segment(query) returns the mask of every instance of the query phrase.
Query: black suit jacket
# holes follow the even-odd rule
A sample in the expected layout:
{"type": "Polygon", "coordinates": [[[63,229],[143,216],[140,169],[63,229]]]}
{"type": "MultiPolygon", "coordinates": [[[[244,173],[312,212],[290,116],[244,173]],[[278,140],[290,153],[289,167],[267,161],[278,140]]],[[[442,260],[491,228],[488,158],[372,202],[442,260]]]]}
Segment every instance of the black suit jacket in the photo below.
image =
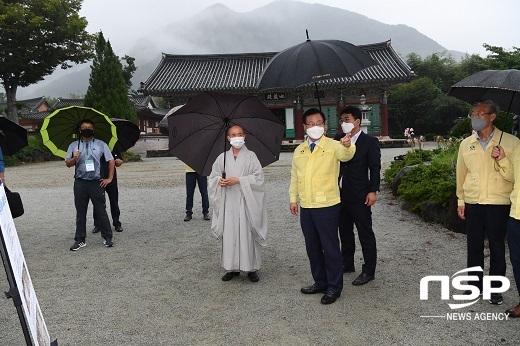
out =
{"type": "MultiPolygon", "coordinates": [[[[346,162],[341,162],[340,167],[340,174],[339,178],[343,177],[341,193],[341,201],[349,203],[365,203],[366,197],[369,192],[374,192],[379,191],[380,185],[381,155],[379,144],[379,140],[375,137],[366,134],[362,131],[356,141],[356,152],[352,159],[346,162]]],[[[344,134],[337,134],[334,139],[338,140],[346,135],[344,134]]]]}

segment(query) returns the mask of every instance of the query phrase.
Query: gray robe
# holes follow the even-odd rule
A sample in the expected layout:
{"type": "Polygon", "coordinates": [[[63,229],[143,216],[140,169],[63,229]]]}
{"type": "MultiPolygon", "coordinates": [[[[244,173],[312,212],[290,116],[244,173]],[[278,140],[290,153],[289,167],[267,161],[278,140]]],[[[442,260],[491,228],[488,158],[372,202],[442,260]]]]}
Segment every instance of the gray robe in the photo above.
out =
{"type": "Polygon", "coordinates": [[[239,151],[236,161],[231,148],[226,154],[226,178],[238,177],[241,183],[228,187],[221,187],[219,183],[224,167],[224,152],[218,157],[212,167],[212,171],[208,180],[213,211],[212,224],[212,232],[217,238],[222,239],[222,245],[221,266],[228,271],[242,271],[246,272],[260,270],[261,260],[260,246],[266,246],[267,226],[267,210],[265,201],[263,169],[255,153],[247,149],[245,145],[239,151]]]}

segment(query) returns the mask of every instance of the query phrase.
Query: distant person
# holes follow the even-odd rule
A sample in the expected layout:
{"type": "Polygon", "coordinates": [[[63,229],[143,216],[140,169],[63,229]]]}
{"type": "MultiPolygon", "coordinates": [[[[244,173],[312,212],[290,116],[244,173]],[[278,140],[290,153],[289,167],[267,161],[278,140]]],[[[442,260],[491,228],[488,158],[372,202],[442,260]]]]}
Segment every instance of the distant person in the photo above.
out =
{"type": "MultiPolygon", "coordinates": [[[[112,182],[106,186],[105,190],[109,198],[112,221],[115,231],[119,232],[123,232],[122,224],[120,220],[120,209],[118,204],[118,200],[119,194],[117,180],[117,171],[116,167],[120,167],[124,162],[120,151],[117,142],[112,153],[114,160],[114,173],[112,182]]],[[[108,162],[105,161],[105,163],[102,167],[102,171],[101,175],[104,179],[108,177],[108,162]]],[[[98,226],[98,221],[94,214],[94,227],[91,233],[96,233],[100,232],[100,228],[98,226]]]]}
{"type": "MultiPolygon", "coordinates": [[[[460,218],[466,221],[467,247],[467,268],[479,266],[484,270],[484,242],[486,234],[489,242],[490,260],[489,275],[505,276],[506,272],[505,249],[505,242],[506,230],[510,208],[510,196],[513,189],[513,184],[505,179],[501,174],[508,162],[504,157],[510,157],[520,141],[518,138],[500,130],[494,126],[494,121],[499,114],[499,107],[495,102],[487,100],[474,104],[471,116],[471,125],[475,132],[461,142],[458,153],[456,176],[456,189],[458,201],[457,213],[460,218]],[[494,148],[500,145],[502,155],[498,155],[494,148]]],[[[474,285],[482,292],[483,271],[467,273],[478,277],[478,281],[469,281],[468,284],[474,285]]],[[[501,293],[492,293],[489,303],[499,305],[504,301],[501,293]]],[[[492,285],[499,285],[499,282],[493,281],[492,285]]],[[[465,294],[471,294],[469,289],[465,294]]]]}
{"type": "Polygon", "coordinates": [[[227,138],[231,145],[231,149],[226,152],[224,165],[224,153],[219,155],[212,167],[212,171],[209,178],[210,195],[213,207],[212,231],[222,242],[221,266],[228,272],[222,277],[222,281],[228,281],[239,275],[241,271],[246,272],[250,281],[255,282],[259,281],[258,271],[261,267],[261,246],[266,246],[267,226],[267,213],[264,189],[264,174],[260,163],[255,153],[249,150],[245,144],[247,139],[243,129],[237,125],[229,128],[227,138]],[[226,172],[225,178],[221,175],[226,172]]]}
{"type": "Polygon", "coordinates": [[[109,148],[106,143],[101,140],[94,138],[95,129],[92,121],[88,119],[83,119],[78,126],[81,140],[72,142],[68,148],[65,161],[67,167],[75,167],[74,182],[74,199],[76,210],[76,223],[75,242],[70,248],[71,251],[76,251],[86,246],[86,217],[89,201],[92,201],[94,216],[98,221],[105,247],[113,247],[113,242],[112,231],[106,210],[105,201],[105,187],[112,182],[114,173],[114,160],[109,148]],[[101,178],[102,155],[108,163],[108,178],[101,178]]]}
{"type": "Polygon", "coordinates": [[[207,176],[200,175],[187,165],[185,165],[186,189],[186,215],[184,221],[189,221],[192,219],[193,209],[193,203],[195,188],[197,184],[201,195],[202,201],[202,211],[204,220],[210,220],[209,213],[209,201],[207,187],[207,176]]]}
{"type": "Polygon", "coordinates": [[[340,193],[338,185],[338,179],[340,168],[340,161],[344,162],[350,160],[355,155],[356,146],[351,144],[350,135],[341,138],[339,142],[325,136],[327,128],[325,116],[321,111],[312,107],[303,114],[303,120],[304,128],[308,136],[306,140],[295,149],[293,156],[289,194],[290,200],[290,210],[293,215],[298,215],[298,199],[301,206],[300,224],[304,235],[307,253],[310,263],[314,284],[301,288],[301,293],[306,294],[324,293],[321,299],[322,304],[332,304],[340,297],[343,287],[343,263],[338,236],[338,231],[340,212],[340,193]]]}
{"type": "MultiPolygon", "coordinates": [[[[344,132],[349,132],[351,141],[356,145],[356,151],[352,159],[346,162],[341,162],[339,178],[341,202],[341,210],[339,224],[339,230],[343,260],[343,272],[355,272],[354,256],[355,252],[355,245],[354,224],[356,227],[362,250],[364,262],[361,273],[351,284],[356,285],[363,285],[374,279],[377,259],[376,239],[372,226],[372,215],[371,206],[375,204],[380,186],[381,152],[378,139],[363,132],[360,127],[362,119],[362,112],[357,106],[348,106],[340,112],[341,126],[344,132]]],[[[342,133],[335,136],[335,140],[340,140],[346,133],[342,133]]]]}

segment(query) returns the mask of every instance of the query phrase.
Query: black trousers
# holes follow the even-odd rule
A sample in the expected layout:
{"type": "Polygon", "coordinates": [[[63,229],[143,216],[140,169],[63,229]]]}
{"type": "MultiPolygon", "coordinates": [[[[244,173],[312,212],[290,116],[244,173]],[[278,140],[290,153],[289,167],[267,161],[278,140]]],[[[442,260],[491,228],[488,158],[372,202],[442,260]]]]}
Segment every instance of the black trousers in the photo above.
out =
{"type": "Polygon", "coordinates": [[[376,239],[372,226],[372,216],[371,207],[367,206],[363,203],[350,203],[342,202],[339,223],[339,231],[341,243],[341,248],[343,259],[343,266],[348,267],[354,267],[355,243],[354,224],[356,227],[362,250],[364,262],[362,268],[362,272],[370,275],[374,275],[376,267],[377,257],[376,239]]]}
{"type": "MultiPolygon", "coordinates": [[[[505,248],[505,241],[507,224],[509,217],[510,205],[493,205],[471,204],[465,203],[465,210],[467,241],[467,268],[479,266],[484,270],[484,242],[486,233],[489,241],[490,261],[489,275],[494,275],[505,276],[506,271],[505,248]]],[[[478,281],[467,282],[482,289],[483,272],[470,272],[469,275],[475,275],[479,277],[478,281]]],[[[499,285],[499,282],[492,282],[492,285],[499,285]]]]}
{"type": "MultiPolygon", "coordinates": [[[[107,194],[109,199],[111,215],[112,219],[112,225],[115,227],[121,226],[120,217],[120,210],[118,204],[118,194],[117,177],[114,175],[112,182],[106,186],[105,190],[107,194]]],[[[96,217],[94,214],[94,226],[99,227],[96,217]]]]}
{"type": "Polygon", "coordinates": [[[508,245],[510,254],[510,259],[512,266],[517,289],[517,291],[520,295],[520,220],[510,217],[509,218],[507,232],[508,245]]]}
{"type": "Polygon", "coordinates": [[[75,179],[74,184],[74,198],[76,210],[76,224],[75,241],[85,241],[86,235],[86,218],[89,201],[91,201],[93,205],[93,211],[95,219],[97,219],[99,223],[98,227],[101,229],[101,235],[105,238],[112,238],[112,231],[106,210],[105,189],[100,186],[100,180],[89,180],[75,179]]]}
{"type": "Polygon", "coordinates": [[[202,176],[195,172],[186,172],[186,213],[191,215],[193,212],[193,206],[194,192],[197,183],[198,185],[202,200],[202,212],[205,214],[209,212],[209,201],[207,187],[207,176],[202,176]]]}
{"type": "Polygon", "coordinates": [[[319,288],[325,288],[335,293],[341,293],[343,285],[342,255],[339,247],[338,226],[340,208],[339,204],[330,207],[318,208],[300,208],[300,222],[304,237],[312,274],[315,284],[319,288]]]}

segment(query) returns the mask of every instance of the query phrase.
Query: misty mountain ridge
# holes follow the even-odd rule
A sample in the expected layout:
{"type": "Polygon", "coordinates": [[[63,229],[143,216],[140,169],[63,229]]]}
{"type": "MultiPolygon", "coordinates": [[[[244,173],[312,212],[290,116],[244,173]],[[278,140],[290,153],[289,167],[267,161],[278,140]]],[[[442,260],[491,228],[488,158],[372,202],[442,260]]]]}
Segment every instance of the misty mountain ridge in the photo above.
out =
{"type": "MultiPolygon", "coordinates": [[[[310,40],[333,39],[342,40],[358,45],[382,42],[391,39],[393,48],[403,57],[413,52],[425,57],[432,54],[447,51],[444,47],[411,27],[402,24],[396,25],[385,24],[354,12],[324,5],[285,0],[274,2],[247,13],[236,12],[221,4],[215,4],[191,17],[169,23],[139,38],[125,52],[115,52],[121,57],[127,54],[135,58],[137,69],[132,80],[135,88],[151,74],[161,59],[162,53],[177,54],[213,54],[270,52],[279,51],[305,41],[305,30],[308,29],[310,40]],[[315,18],[325,18],[320,21],[315,18]]],[[[64,71],[57,71],[43,82],[18,90],[17,99],[24,99],[43,96],[58,97],[68,97],[72,94],[84,95],[88,87],[91,63],[86,63],[64,71]]],[[[465,53],[448,51],[455,59],[459,59],[465,53]]]]}

